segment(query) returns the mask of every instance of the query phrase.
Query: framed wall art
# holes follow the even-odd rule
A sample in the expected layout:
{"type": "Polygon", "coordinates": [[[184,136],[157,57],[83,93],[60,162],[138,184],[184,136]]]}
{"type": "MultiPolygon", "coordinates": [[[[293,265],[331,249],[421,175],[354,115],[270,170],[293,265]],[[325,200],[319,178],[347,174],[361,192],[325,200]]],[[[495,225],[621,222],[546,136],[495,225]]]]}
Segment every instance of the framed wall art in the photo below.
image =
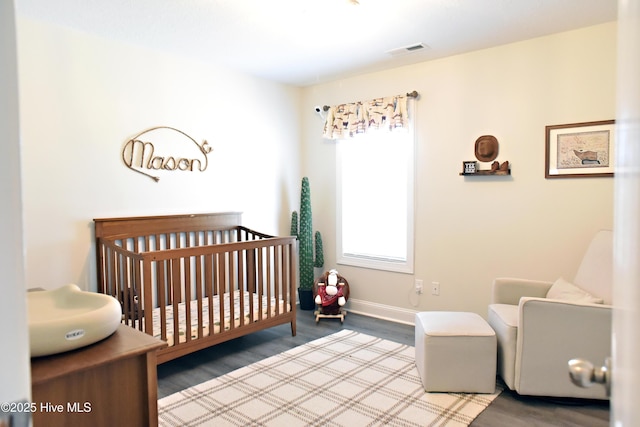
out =
{"type": "Polygon", "coordinates": [[[602,121],[546,126],[545,178],[601,177],[612,177],[614,173],[615,153],[615,120],[610,120],[602,121]]]}
{"type": "Polygon", "coordinates": [[[463,174],[475,174],[477,171],[477,162],[475,161],[464,161],[463,164],[463,174]]]}

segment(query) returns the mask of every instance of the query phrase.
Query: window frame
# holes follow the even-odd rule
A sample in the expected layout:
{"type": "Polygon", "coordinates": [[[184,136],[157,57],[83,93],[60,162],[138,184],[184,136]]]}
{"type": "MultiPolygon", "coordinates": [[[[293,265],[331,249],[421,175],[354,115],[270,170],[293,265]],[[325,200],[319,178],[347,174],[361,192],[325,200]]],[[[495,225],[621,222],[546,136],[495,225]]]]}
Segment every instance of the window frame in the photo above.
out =
{"type": "MultiPolygon", "coordinates": [[[[406,166],[407,203],[406,218],[406,260],[401,261],[388,258],[383,258],[351,254],[344,254],[342,246],[342,183],[343,157],[340,145],[342,141],[338,141],[336,157],[336,258],[337,264],[394,272],[414,274],[414,249],[415,187],[416,137],[412,120],[407,128],[411,145],[406,166]]],[[[384,220],[379,228],[384,231],[384,220]]]]}

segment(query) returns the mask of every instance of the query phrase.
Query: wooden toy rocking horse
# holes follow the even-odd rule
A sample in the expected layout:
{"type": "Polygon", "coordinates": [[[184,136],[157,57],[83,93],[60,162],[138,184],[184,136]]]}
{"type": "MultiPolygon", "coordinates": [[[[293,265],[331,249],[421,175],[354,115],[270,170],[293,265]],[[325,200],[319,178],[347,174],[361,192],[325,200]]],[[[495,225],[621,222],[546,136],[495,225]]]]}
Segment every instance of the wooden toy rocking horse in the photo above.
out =
{"type": "Polygon", "coordinates": [[[316,323],[321,318],[338,318],[343,322],[347,312],[342,308],[346,303],[349,297],[349,285],[346,279],[342,276],[334,269],[326,272],[314,281],[313,290],[317,309],[314,313],[316,317],[316,323]]]}

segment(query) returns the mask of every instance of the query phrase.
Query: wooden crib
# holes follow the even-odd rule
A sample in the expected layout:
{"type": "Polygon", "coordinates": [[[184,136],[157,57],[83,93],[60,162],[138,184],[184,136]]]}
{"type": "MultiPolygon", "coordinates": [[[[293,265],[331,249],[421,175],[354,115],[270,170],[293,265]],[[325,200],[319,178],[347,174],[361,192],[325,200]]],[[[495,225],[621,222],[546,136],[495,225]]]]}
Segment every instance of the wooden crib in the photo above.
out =
{"type": "Polygon", "coordinates": [[[274,237],[240,226],[241,216],[238,212],[204,214],[95,219],[98,291],[116,297],[122,305],[124,323],[167,342],[168,346],[158,351],[158,364],[225,341],[280,324],[290,323],[292,335],[296,335],[296,237],[274,237]]]}

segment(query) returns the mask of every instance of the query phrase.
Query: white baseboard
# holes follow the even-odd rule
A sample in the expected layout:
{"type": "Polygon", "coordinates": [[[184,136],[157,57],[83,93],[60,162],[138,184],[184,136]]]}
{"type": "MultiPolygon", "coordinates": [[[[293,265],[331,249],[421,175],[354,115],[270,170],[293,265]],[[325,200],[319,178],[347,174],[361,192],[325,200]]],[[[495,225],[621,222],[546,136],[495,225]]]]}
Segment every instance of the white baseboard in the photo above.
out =
{"type": "MultiPolygon", "coordinates": [[[[419,311],[406,309],[350,298],[344,308],[349,312],[399,323],[410,325],[415,325],[415,315],[419,311]]],[[[297,305],[299,305],[299,300],[296,291],[296,297],[297,305]]]]}
{"type": "Polygon", "coordinates": [[[418,311],[401,308],[350,298],[348,301],[346,308],[348,312],[354,313],[400,323],[411,325],[415,325],[415,315],[418,311]]]}

